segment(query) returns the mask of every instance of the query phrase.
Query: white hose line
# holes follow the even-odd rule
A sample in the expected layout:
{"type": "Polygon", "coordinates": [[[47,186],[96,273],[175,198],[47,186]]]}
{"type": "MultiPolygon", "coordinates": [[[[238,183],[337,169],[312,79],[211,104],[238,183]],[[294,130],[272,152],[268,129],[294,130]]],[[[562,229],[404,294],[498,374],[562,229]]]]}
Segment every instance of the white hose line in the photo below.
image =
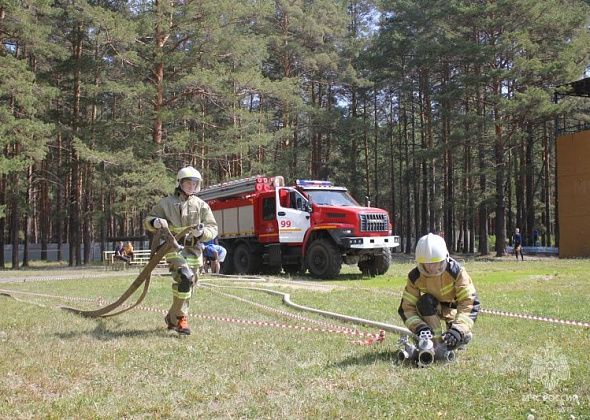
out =
{"type": "Polygon", "coordinates": [[[272,313],[278,314],[285,317],[319,325],[332,329],[339,329],[354,332],[359,332],[356,328],[345,327],[341,325],[337,325],[332,323],[311,318],[266,305],[229,293],[224,292],[210,288],[210,291],[224,297],[240,301],[272,313]]]}
{"type": "Polygon", "coordinates": [[[291,301],[290,294],[269,289],[250,287],[245,287],[219,286],[201,282],[199,283],[203,286],[212,287],[223,287],[259,291],[274,295],[281,296],[283,301],[286,305],[296,309],[317,314],[339,320],[376,328],[402,335],[413,336],[412,332],[406,328],[380,322],[370,320],[322,310],[301,305],[291,301]]]}

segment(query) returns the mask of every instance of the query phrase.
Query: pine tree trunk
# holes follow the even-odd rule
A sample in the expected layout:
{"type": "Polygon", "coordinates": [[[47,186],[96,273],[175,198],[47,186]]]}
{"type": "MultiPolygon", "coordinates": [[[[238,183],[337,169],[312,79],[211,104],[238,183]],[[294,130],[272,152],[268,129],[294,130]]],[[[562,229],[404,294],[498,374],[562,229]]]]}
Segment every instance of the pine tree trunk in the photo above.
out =
{"type": "MultiPolygon", "coordinates": [[[[81,265],[81,242],[80,238],[81,234],[81,177],[80,162],[78,154],[70,142],[70,157],[71,161],[70,178],[69,225],[68,227],[69,241],[69,266],[81,265]]],[[[82,44],[83,40],[82,25],[80,22],[77,28],[77,37],[73,46],[75,67],[73,93],[72,128],[75,135],[79,131],[80,117],[81,83],[81,72],[82,44]]]]}
{"type": "Polygon", "coordinates": [[[533,153],[534,143],[534,132],[532,123],[527,124],[527,136],[525,162],[526,192],[525,191],[526,199],[525,213],[526,221],[525,231],[527,235],[528,241],[524,243],[534,246],[533,236],[533,232],[535,229],[535,214],[534,197],[535,189],[533,153]]]}
{"type": "Polygon", "coordinates": [[[364,165],[365,195],[370,198],[371,197],[370,180],[369,150],[368,118],[367,99],[368,98],[364,97],[363,102],[363,139],[364,161],[364,165]]]}
{"type": "MultiPolygon", "coordinates": [[[[455,228],[454,221],[454,188],[453,177],[454,163],[452,147],[450,140],[450,101],[444,97],[442,101],[442,141],[444,149],[444,166],[443,170],[444,178],[444,224],[445,240],[450,251],[456,250],[455,228]]],[[[448,64],[445,64],[443,76],[443,92],[448,91],[448,82],[450,78],[448,64]]]]}
{"type": "Polygon", "coordinates": [[[411,209],[411,186],[409,170],[410,159],[409,152],[408,118],[406,105],[403,108],[403,116],[402,120],[403,128],[403,148],[404,152],[405,172],[402,179],[406,181],[402,183],[406,184],[406,192],[404,198],[404,205],[406,224],[405,249],[405,253],[408,254],[412,253],[413,249],[412,244],[412,232],[411,209]]]}
{"type": "Polygon", "coordinates": [[[155,0],[154,9],[155,7],[155,18],[156,20],[154,38],[154,53],[153,57],[154,61],[152,75],[152,80],[155,90],[155,95],[153,101],[153,112],[154,110],[152,125],[152,140],[154,144],[158,145],[162,144],[163,124],[161,114],[164,104],[164,79],[163,48],[167,40],[169,35],[164,31],[163,26],[164,17],[162,11],[161,0],[155,0]]]}
{"type": "MultiPolygon", "coordinates": [[[[469,245],[468,226],[467,222],[469,215],[468,199],[469,195],[468,184],[469,183],[470,171],[469,167],[470,155],[469,139],[467,136],[463,149],[463,176],[461,184],[463,207],[461,218],[459,223],[460,229],[460,234],[458,250],[464,253],[468,252],[469,245]]],[[[469,126],[466,122],[465,133],[469,134],[469,126]]],[[[468,107],[466,104],[466,115],[468,112],[468,107]]]]}
{"type": "MultiPolygon", "coordinates": [[[[19,232],[19,215],[20,209],[17,192],[20,186],[19,174],[13,174],[11,177],[11,184],[14,192],[10,197],[10,228],[12,251],[12,270],[19,270],[20,266],[19,232]]],[[[15,155],[18,154],[18,147],[15,145],[15,155]]]]}
{"type": "Polygon", "coordinates": [[[516,180],[515,190],[516,194],[516,225],[513,227],[519,227],[524,239],[526,230],[524,211],[526,206],[525,195],[525,187],[526,183],[525,176],[525,140],[523,139],[519,145],[517,150],[519,155],[514,157],[515,163],[515,167],[514,177],[516,180]]]}
{"type": "MultiPolygon", "coordinates": [[[[432,106],[430,98],[430,85],[429,70],[426,68],[422,68],[419,73],[420,89],[423,93],[424,113],[424,125],[427,151],[432,152],[433,146],[432,119],[432,106]]],[[[429,172],[427,181],[428,183],[428,203],[430,206],[428,231],[433,233],[437,233],[436,221],[438,209],[435,206],[436,188],[435,190],[436,178],[436,161],[434,157],[430,157],[428,164],[428,168],[429,172]]]]}
{"type": "MultiPolygon", "coordinates": [[[[514,180],[518,180],[518,171],[517,160],[514,156],[513,150],[507,153],[508,158],[507,167],[507,187],[506,191],[507,197],[507,225],[509,230],[512,231],[515,225],[514,220],[513,214],[515,213],[513,210],[513,205],[514,189],[518,187],[515,185],[514,180]]],[[[512,235],[508,235],[508,241],[511,246],[512,235]]]]}
{"type": "MultiPolygon", "coordinates": [[[[485,117],[484,98],[483,90],[479,89],[476,102],[478,119],[477,128],[477,137],[479,141],[478,154],[478,163],[480,175],[479,178],[479,191],[480,203],[478,209],[478,219],[479,217],[478,231],[479,241],[478,246],[478,250],[481,255],[489,255],[488,232],[488,210],[486,201],[487,189],[487,178],[485,172],[487,169],[485,158],[485,142],[483,141],[485,133],[485,127],[483,122],[485,117]]],[[[476,75],[480,76],[480,69],[477,67],[476,75]]]]}
{"type": "Polygon", "coordinates": [[[389,144],[390,148],[389,163],[389,168],[390,172],[389,177],[391,186],[390,188],[391,200],[390,215],[393,228],[393,233],[399,233],[398,221],[396,218],[397,213],[396,188],[395,165],[394,155],[395,145],[395,132],[394,127],[395,123],[394,114],[394,107],[392,98],[389,98],[390,112],[390,120],[388,125],[389,133],[389,144]]]}
{"type": "MultiPolygon", "coordinates": [[[[0,268],[5,269],[5,250],[4,252],[6,242],[5,241],[6,217],[2,217],[0,220],[0,268]]],[[[0,175],[0,206],[3,206],[7,204],[6,199],[6,179],[5,175],[0,175]]]]}
{"type": "MultiPolygon", "coordinates": [[[[319,152],[319,144],[320,140],[317,126],[314,124],[312,124],[310,136],[311,140],[311,149],[310,166],[309,171],[313,179],[317,179],[318,168],[319,152]]],[[[314,82],[310,82],[311,96],[311,105],[313,109],[319,108],[317,101],[316,91],[314,86],[314,82]]],[[[319,94],[319,83],[318,85],[318,96],[319,94]]]]}
{"type": "Polygon", "coordinates": [[[374,162],[373,166],[374,184],[374,204],[376,207],[380,207],[379,192],[379,173],[378,158],[379,154],[378,149],[379,141],[379,137],[380,129],[379,131],[378,108],[378,100],[377,102],[378,92],[376,88],[374,90],[374,118],[373,122],[374,138],[374,143],[373,156],[374,162]]]}
{"type": "Polygon", "coordinates": [[[398,167],[398,176],[400,188],[399,208],[399,221],[400,245],[400,252],[406,253],[406,249],[404,241],[408,230],[407,223],[405,223],[405,215],[404,210],[405,202],[405,198],[407,187],[403,171],[403,112],[403,105],[401,102],[401,94],[400,97],[398,121],[398,136],[399,144],[398,148],[399,152],[398,167]]]}
{"type": "Polygon", "coordinates": [[[551,237],[550,200],[550,176],[549,167],[550,151],[548,141],[547,122],[545,122],[543,126],[543,194],[544,214],[543,219],[544,229],[542,233],[542,246],[550,246],[551,242],[551,237]]]}
{"type": "Polygon", "coordinates": [[[56,170],[58,175],[57,190],[57,195],[55,203],[55,233],[57,244],[57,261],[63,261],[63,252],[62,245],[64,234],[65,207],[64,204],[66,200],[65,197],[65,179],[66,175],[63,167],[64,161],[62,157],[62,150],[63,144],[61,132],[58,129],[56,142],[57,154],[57,168],[56,170]]]}
{"type": "Polygon", "coordinates": [[[413,192],[413,208],[414,212],[413,217],[414,233],[415,231],[416,241],[419,237],[420,227],[420,202],[419,198],[420,186],[420,174],[418,168],[418,160],[416,156],[416,114],[414,97],[412,93],[411,100],[411,135],[412,143],[411,148],[412,170],[412,183],[411,181],[413,192]]]}
{"type": "MultiPolygon", "coordinates": [[[[39,212],[40,231],[41,253],[41,260],[48,261],[49,225],[49,214],[50,210],[49,195],[49,185],[46,177],[43,177],[40,183],[39,212]]],[[[47,160],[41,164],[41,170],[47,173],[47,160]]]]}
{"type": "Polygon", "coordinates": [[[89,164],[85,164],[84,167],[83,181],[85,186],[84,191],[87,191],[82,197],[82,215],[83,219],[82,228],[83,246],[84,244],[83,263],[85,264],[89,264],[91,260],[91,245],[92,239],[91,235],[92,231],[92,210],[91,205],[94,201],[94,189],[91,184],[92,178],[91,174],[92,170],[89,164]]]}
{"type": "MultiPolygon", "coordinates": [[[[428,162],[423,156],[420,161],[421,175],[421,191],[419,195],[421,204],[420,229],[417,233],[417,238],[429,232],[429,212],[432,204],[429,202],[428,187],[429,186],[428,179],[428,162]]],[[[426,151],[427,147],[425,132],[425,111],[422,91],[419,92],[420,106],[420,127],[421,149],[426,151]]]]}
{"type": "MultiPolygon", "coordinates": [[[[505,242],[506,238],[505,223],[505,196],[504,192],[505,172],[505,163],[504,154],[505,150],[503,129],[500,123],[500,117],[498,105],[494,105],[495,136],[495,159],[496,181],[496,214],[495,225],[496,241],[495,246],[496,256],[500,257],[505,255],[505,242]]],[[[500,92],[500,87],[496,85],[494,91],[499,98],[500,92]]]]}
{"type": "Polygon", "coordinates": [[[29,267],[29,253],[30,249],[29,247],[31,236],[32,216],[30,213],[34,205],[33,197],[32,178],[32,164],[27,169],[27,188],[26,192],[27,198],[27,202],[29,207],[24,214],[24,230],[23,253],[23,258],[22,267],[29,267]]]}
{"type": "MultiPolygon", "coordinates": [[[[356,129],[353,129],[351,133],[351,151],[349,159],[350,169],[350,179],[357,180],[359,179],[358,173],[357,160],[358,147],[357,138],[357,134],[356,129]]],[[[354,127],[356,123],[358,117],[357,110],[358,103],[357,102],[357,93],[356,88],[352,87],[351,91],[351,95],[350,112],[352,122],[354,127]]],[[[355,197],[360,197],[360,192],[358,182],[351,183],[350,193],[355,197]]]]}

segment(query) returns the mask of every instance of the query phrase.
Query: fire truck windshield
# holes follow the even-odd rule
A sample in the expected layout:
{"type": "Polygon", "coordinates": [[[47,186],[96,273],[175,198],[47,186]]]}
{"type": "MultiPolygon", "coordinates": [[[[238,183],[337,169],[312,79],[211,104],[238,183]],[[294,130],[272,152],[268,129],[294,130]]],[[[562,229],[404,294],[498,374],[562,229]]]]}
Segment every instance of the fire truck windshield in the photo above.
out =
{"type": "Polygon", "coordinates": [[[305,190],[309,197],[312,202],[318,205],[345,206],[359,206],[358,202],[346,191],[338,190],[309,190],[305,190]]]}

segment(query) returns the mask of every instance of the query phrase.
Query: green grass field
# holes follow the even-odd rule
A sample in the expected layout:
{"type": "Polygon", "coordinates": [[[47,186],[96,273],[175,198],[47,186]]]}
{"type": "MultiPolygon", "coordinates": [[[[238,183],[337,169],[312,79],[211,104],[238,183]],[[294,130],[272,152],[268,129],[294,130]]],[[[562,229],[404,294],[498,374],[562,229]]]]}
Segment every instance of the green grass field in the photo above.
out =
{"type": "MultiPolygon", "coordinates": [[[[58,304],[92,308],[99,304],[87,301],[68,301],[55,297],[15,294],[23,302],[0,295],[0,418],[135,418],[139,417],[246,418],[513,418],[590,418],[589,328],[481,314],[474,328],[475,338],[466,352],[461,352],[455,362],[422,369],[395,364],[396,334],[387,334],[383,343],[370,346],[352,344],[353,337],[326,332],[312,332],[207,319],[210,315],[283,324],[319,327],[312,322],[294,319],[218,293],[215,289],[198,287],[192,299],[191,337],[180,339],[165,331],[162,314],[136,309],[114,318],[100,320],[86,319],[56,308],[58,304]]],[[[468,261],[464,264],[476,284],[483,308],[495,309],[589,322],[590,260],[539,259],[522,263],[511,261],[468,261]]],[[[295,303],[401,326],[396,312],[407,272],[413,267],[410,263],[397,263],[384,276],[361,280],[354,269],[344,273],[341,280],[317,283],[308,278],[294,285],[282,279],[250,285],[288,292],[295,303]]],[[[71,270],[18,272],[28,277],[23,283],[15,273],[0,272],[0,288],[64,297],[116,299],[130,284],[136,272],[127,271],[113,277],[35,281],[35,277],[57,276],[71,270]]],[[[337,322],[285,307],[277,296],[250,290],[224,287],[223,292],[311,319],[337,322]]],[[[157,275],[143,306],[164,311],[170,303],[170,277],[157,275]]],[[[245,286],[244,282],[207,278],[208,283],[227,286],[245,286]]]]}

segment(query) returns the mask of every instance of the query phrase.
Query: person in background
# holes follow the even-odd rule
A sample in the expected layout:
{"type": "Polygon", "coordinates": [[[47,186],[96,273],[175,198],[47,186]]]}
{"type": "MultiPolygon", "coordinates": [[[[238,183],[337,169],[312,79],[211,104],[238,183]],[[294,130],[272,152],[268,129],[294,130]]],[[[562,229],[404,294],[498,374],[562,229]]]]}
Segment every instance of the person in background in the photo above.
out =
{"type": "Polygon", "coordinates": [[[216,242],[218,241],[209,241],[203,245],[203,255],[205,258],[205,263],[204,267],[206,273],[208,262],[210,266],[212,273],[216,274],[220,274],[221,265],[224,261],[227,254],[227,250],[216,242]]]}
{"type": "Polygon", "coordinates": [[[466,346],[472,339],[472,328],[480,310],[480,304],[474,284],[465,269],[450,257],[444,239],[440,236],[430,233],[419,239],[415,252],[416,267],[410,271],[402,297],[398,312],[407,328],[413,333],[419,336],[424,332],[443,341],[449,349],[466,346]],[[444,321],[445,331],[442,330],[441,321],[444,321]]]}
{"type": "Polygon", "coordinates": [[[131,242],[127,242],[124,247],[124,255],[128,260],[129,263],[134,257],[134,250],[133,246],[131,242]]]}
{"type": "Polygon", "coordinates": [[[126,262],[124,263],[129,263],[130,259],[125,255],[125,249],[124,244],[122,241],[115,247],[114,257],[119,260],[126,262]]]}
{"type": "Polygon", "coordinates": [[[522,248],[522,236],[521,236],[519,228],[516,228],[512,238],[513,240],[514,253],[517,260],[518,260],[519,253],[521,257],[522,262],[524,259],[522,248]]]}
{"type": "Polygon", "coordinates": [[[540,246],[539,235],[539,231],[536,229],[534,229],[533,232],[533,243],[536,247],[540,246]]]}
{"type": "Polygon", "coordinates": [[[195,195],[200,189],[202,179],[200,173],[195,168],[188,166],[179,170],[176,179],[176,188],[173,193],[161,199],[152,209],[144,221],[144,225],[147,231],[154,233],[157,229],[168,228],[174,234],[192,226],[193,228],[183,241],[184,249],[178,252],[172,251],[165,256],[173,279],[172,291],[173,299],[172,304],[165,318],[168,330],[173,330],[182,335],[189,335],[191,331],[188,323],[189,303],[193,287],[198,279],[199,268],[202,264],[202,251],[199,244],[217,237],[218,227],[209,205],[195,195]]]}

